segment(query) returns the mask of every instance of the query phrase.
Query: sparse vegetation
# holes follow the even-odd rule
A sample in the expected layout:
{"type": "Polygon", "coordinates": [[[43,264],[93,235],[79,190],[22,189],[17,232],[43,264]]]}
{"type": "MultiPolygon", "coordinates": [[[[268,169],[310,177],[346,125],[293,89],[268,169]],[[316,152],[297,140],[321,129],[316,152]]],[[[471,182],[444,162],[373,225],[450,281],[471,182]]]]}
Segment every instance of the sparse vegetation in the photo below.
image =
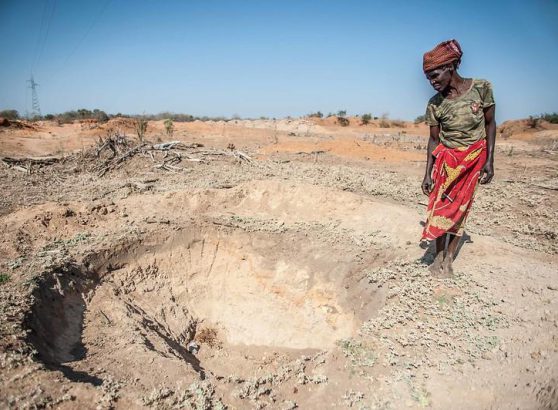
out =
{"type": "MultiPolygon", "coordinates": [[[[162,112],[157,114],[130,115],[119,113],[113,115],[97,109],[92,110],[84,109],[77,110],[69,111],[59,114],[49,114],[37,119],[56,120],[61,124],[72,123],[77,120],[92,119],[96,120],[100,122],[105,122],[112,118],[136,118],[141,117],[148,121],[157,121],[170,119],[174,122],[192,122],[197,120],[204,121],[230,121],[230,119],[225,117],[219,116],[215,117],[205,116],[198,117],[190,114],[166,112],[162,112]]],[[[265,117],[260,117],[260,119],[268,119],[265,117]]],[[[238,115],[235,119],[241,119],[238,115]]]]}
{"type": "Polygon", "coordinates": [[[541,118],[546,121],[553,124],[558,124],[558,112],[555,112],[551,113],[546,113],[541,115],[541,118]]]}
{"type": "Polygon", "coordinates": [[[43,119],[52,120],[56,120],[60,124],[65,124],[72,123],[77,120],[95,120],[99,122],[106,122],[110,119],[109,115],[105,112],[101,110],[97,109],[91,110],[83,108],[77,110],[67,111],[63,113],[59,114],[48,114],[43,117],[43,119]]]}
{"type": "Polygon", "coordinates": [[[529,116],[529,117],[527,120],[527,126],[530,128],[534,129],[539,128],[541,119],[540,117],[533,116],[529,116]]]}
{"type": "Polygon", "coordinates": [[[351,339],[344,340],[340,340],[338,344],[345,357],[349,359],[351,366],[358,367],[372,367],[375,363],[377,358],[376,355],[372,349],[372,347],[367,345],[362,342],[351,339]]]}
{"type": "Polygon", "coordinates": [[[319,111],[316,111],[318,112],[308,114],[308,117],[311,118],[323,118],[323,113],[319,111]]]}
{"type": "Polygon", "coordinates": [[[369,124],[372,119],[372,115],[369,113],[365,113],[367,114],[363,114],[361,118],[361,125],[365,125],[369,124]]]}
{"type": "Polygon", "coordinates": [[[415,118],[414,123],[417,124],[422,123],[426,121],[426,119],[425,115],[420,115],[415,118]]]}
{"type": "Polygon", "coordinates": [[[167,136],[172,137],[174,132],[174,124],[171,118],[167,119],[164,122],[165,131],[167,136]]]}
{"type": "Polygon", "coordinates": [[[413,387],[411,393],[412,398],[416,401],[419,406],[425,408],[425,407],[429,407],[431,403],[431,397],[430,399],[431,394],[422,386],[420,387],[413,387]]]}
{"type": "Polygon", "coordinates": [[[391,126],[397,127],[400,128],[406,128],[406,124],[405,121],[401,120],[392,120],[391,122],[391,126]]]}
{"type": "Polygon", "coordinates": [[[337,121],[339,125],[344,127],[349,125],[350,124],[350,120],[344,117],[340,116],[338,116],[337,119],[337,121]]]}
{"type": "Polygon", "coordinates": [[[381,117],[379,122],[379,126],[382,128],[389,128],[391,125],[389,121],[389,115],[388,113],[384,113],[381,117]]]}
{"type": "Polygon", "coordinates": [[[147,129],[148,124],[148,120],[143,117],[137,117],[136,120],[135,127],[136,133],[140,142],[143,142],[144,140],[147,129]]]}
{"type": "Polygon", "coordinates": [[[17,110],[11,109],[8,109],[0,111],[0,116],[9,120],[17,120],[21,117],[20,116],[17,110]]]}
{"type": "Polygon", "coordinates": [[[5,274],[0,274],[0,285],[1,285],[9,281],[10,279],[9,275],[5,274]]]}
{"type": "Polygon", "coordinates": [[[349,125],[350,124],[350,120],[347,118],[346,117],[347,111],[345,110],[339,110],[337,113],[337,122],[340,126],[345,127],[349,125]]]}
{"type": "MultiPolygon", "coordinates": [[[[148,115],[142,115],[145,119],[153,121],[166,120],[171,120],[174,122],[192,122],[198,119],[202,119],[193,116],[189,114],[185,114],[166,112],[161,112],[163,113],[148,115]]],[[[202,118],[208,118],[207,116],[202,118]]]]}

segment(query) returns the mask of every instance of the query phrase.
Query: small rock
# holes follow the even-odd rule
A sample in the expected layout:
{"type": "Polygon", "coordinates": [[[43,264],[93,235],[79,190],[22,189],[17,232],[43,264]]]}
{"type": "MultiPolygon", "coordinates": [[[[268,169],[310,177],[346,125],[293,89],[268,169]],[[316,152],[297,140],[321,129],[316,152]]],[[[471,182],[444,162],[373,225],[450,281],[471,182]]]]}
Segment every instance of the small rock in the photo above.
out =
{"type": "Polygon", "coordinates": [[[200,346],[194,341],[190,341],[187,346],[187,350],[192,354],[197,354],[200,348],[200,346]]]}

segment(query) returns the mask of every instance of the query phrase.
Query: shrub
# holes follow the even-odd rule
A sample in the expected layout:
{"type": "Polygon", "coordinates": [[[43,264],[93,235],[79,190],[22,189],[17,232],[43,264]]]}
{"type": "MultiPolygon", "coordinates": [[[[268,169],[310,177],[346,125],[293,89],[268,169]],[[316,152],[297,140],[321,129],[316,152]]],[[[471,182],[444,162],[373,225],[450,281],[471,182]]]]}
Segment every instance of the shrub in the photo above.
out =
{"type": "Polygon", "coordinates": [[[107,122],[110,118],[107,113],[101,110],[97,109],[92,110],[82,108],[75,111],[67,111],[63,113],[57,115],[53,117],[57,120],[59,124],[70,123],[76,120],[90,119],[94,119],[100,122],[107,122]]]}
{"type": "Polygon", "coordinates": [[[553,124],[558,124],[558,113],[556,112],[552,112],[554,113],[546,113],[541,115],[541,118],[546,121],[553,124]]]}
{"type": "Polygon", "coordinates": [[[323,113],[320,112],[320,111],[316,111],[318,112],[308,114],[308,117],[311,118],[323,118],[323,113]]]}
{"type": "Polygon", "coordinates": [[[344,127],[349,125],[350,123],[349,119],[348,119],[343,116],[337,116],[337,120],[338,124],[344,127]]]}
{"type": "Polygon", "coordinates": [[[18,120],[20,117],[18,111],[13,109],[6,109],[8,110],[4,110],[0,111],[0,116],[9,120],[18,120]]]}
{"type": "Polygon", "coordinates": [[[340,117],[345,117],[347,113],[347,111],[345,110],[340,110],[337,112],[337,116],[340,117]]]}
{"type": "Polygon", "coordinates": [[[367,125],[372,119],[372,115],[368,113],[367,114],[363,114],[361,118],[361,124],[363,125],[367,125]]]}
{"type": "Polygon", "coordinates": [[[404,121],[400,120],[392,120],[391,122],[391,126],[402,128],[406,128],[406,123],[404,121]]]}
{"type": "Polygon", "coordinates": [[[135,127],[138,138],[141,143],[143,143],[147,129],[148,121],[143,117],[138,117],[137,119],[136,117],[136,122],[135,127]]]}
{"type": "Polygon", "coordinates": [[[390,121],[388,120],[389,118],[389,114],[387,113],[383,113],[380,118],[379,125],[382,128],[389,128],[391,125],[390,121]]]}
{"type": "Polygon", "coordinates": [[[419,116],[415,118],[414,123],[417,124],[422,123],[426,121],[426,119],[425,115],[419,115],[419,116]]]}
{"type": "Polygon", "coordinates": [[[164,125],[167,136],[172,137],[174,130],[174,125],[172,119],[167,119],[164,121],[164,125]]]}
{"type": "Polygon", "coordinates": [[[108,122],[109,120],[109,116],[103,111],[98,109],[94,109],[92,114],[93,118],[100,122],[108,122]]]}
{"type": "Polygon", "coordinates": [[[541,118],[539,117],[529,116],[529,118],[527,120],[527,126],[534,129],[539,127],[540,125],[541,118]]]}

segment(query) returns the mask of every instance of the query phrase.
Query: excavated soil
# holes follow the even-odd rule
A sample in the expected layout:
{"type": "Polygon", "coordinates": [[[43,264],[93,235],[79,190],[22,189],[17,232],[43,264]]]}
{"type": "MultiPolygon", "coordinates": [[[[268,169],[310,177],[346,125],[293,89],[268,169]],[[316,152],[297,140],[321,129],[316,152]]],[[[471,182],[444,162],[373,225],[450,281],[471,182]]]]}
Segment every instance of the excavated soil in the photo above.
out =
{"type": "Polygon", "coordinates": [[[69,283],[62,283],[58,277],[42,285],[34,307],[33,327],[37,335],[36,344],[44,360],[53,363],[77,362],[92,354],[96,360],[117,361],[121,356],[125,366],[152,351],[155,356],[172,357],[189,362],[192,356],[185,347],[206,329],[211,329],[219,343],[262,346],[270,348],[315,349],[331,348],[337,340],[352,336],[362,322],[382,306],[382,296],[374,289],[360,289],[354,278],[362,278],[362,263],[357,263],[342,249],[310,241],[303,235],[283,235],[264,233],[229,232],[191,226],[182,228],[175,236],[143,239],[140,244],[128,244],[110,256],[96,255],[92,258],[99,266],[94,268],[83,266],[70,273],[69,283]],[[141,334],[129,341],[128,335],[139,330],[141,334]]]}
{"type": "MultiPolygon", "coordinates": [[[[178,124],[176,138],[222,148],[233,142],[253,159],[248,163],[229,157],[191,163],[175,173],[157,169],[150,158],[136,157],[100,179],[88,162],[95,160],[80,153],[26,174],[9,167],[0,179],[5,193],[0,220],[4,235],[0,247],[0,341],[0,404],[7,408],[169,408],[311,408],[412,408],[461,409],[494,408],[550,409],[558,407],[558,323],[556,159],[548,134],[498,142],[495,182],[480,189],[456,263],[454,278],[437,279],[430,275],[431,249],[418,246],[425,200],[420,191],[424,136],[411,135],[414,127],[396,131],[354,126],[342,128],[324,121],[301,121],[178,124]],[[533,173],[516,174],[523,166],[533,173]]],[[[53,129],[53,143],[41,135],[50,131],[43,123],[30,138],[41,140],[41,147],[76,146],[68,126],[53,129]]],[[[8,152],[29,142],[16,131],[6,147],[8,152]]],[[[96,128],[79,133],[81,141],[95,138],[96,128]]]]}

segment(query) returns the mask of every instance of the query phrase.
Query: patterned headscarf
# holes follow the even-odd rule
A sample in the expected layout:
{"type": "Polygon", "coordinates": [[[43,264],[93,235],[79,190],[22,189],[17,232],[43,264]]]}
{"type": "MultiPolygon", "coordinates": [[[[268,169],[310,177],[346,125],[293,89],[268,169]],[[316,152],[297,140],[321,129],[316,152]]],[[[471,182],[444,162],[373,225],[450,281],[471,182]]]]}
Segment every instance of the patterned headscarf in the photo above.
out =
{"type": "Polygon", "coordinates": [[[452,40],[446,41],[439,44],[431,50],[425,53],[423,57],[423,68],[424,72],[427,72],[460,59],[463,54],[460,45],[457,40],[453,39],[452,40]]]}

